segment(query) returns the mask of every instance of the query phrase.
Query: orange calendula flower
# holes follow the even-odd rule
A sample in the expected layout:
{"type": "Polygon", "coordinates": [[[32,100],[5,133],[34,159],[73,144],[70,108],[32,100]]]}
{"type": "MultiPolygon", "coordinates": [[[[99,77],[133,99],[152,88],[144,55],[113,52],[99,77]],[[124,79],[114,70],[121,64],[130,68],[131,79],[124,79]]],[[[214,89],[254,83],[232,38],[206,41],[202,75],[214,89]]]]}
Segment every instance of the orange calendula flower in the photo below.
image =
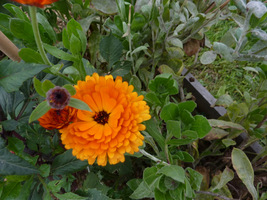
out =
{"type": "Polygon", "coordinates": [[[46,5],[52,4],[53,3],[59,0],[12,0],[19,3],[28,5],[33,6],[39,7],[42,8],[46,5]]]}
{"type": "Polygon", "coordinates": [[[113,75],[101,76],[95,73],[91,76],[87,76],[85,81],[78,81],[78,83],[75,87],[76,89],[76,93],[73,97],[86,102],[92,111],[92,112],[80,110],[77,111],[77,121],[60,130],[62,143],[64,144],[66,149],[73,149],[73,155],[82,160],[87,159],[89,164],[93,164],[97,160],[97,165],[105,166],[107,163],[114,164],[125,161],[124,153],[128,153],[132,154],[139,151],[139,147],[143,144],[144,136],[139,132],[145,130],[145,125],[140,123],[150,119],[149,108],[143,98],[133,91],[134,87],[126,82],[123,82],[121,77],[117,77],[115,81],[112,76],[113,75]]]}
{"type": "Polygon", "coordinates": [[[72,122],[76,121],[77,115],[77,109],[67,106],[63,109],[51,109],[44,115],[40,118],[38,120],[40,123],[40,125],[49,130],[54,129],[61,129],[68,125],[71,121],[72,122]]]}

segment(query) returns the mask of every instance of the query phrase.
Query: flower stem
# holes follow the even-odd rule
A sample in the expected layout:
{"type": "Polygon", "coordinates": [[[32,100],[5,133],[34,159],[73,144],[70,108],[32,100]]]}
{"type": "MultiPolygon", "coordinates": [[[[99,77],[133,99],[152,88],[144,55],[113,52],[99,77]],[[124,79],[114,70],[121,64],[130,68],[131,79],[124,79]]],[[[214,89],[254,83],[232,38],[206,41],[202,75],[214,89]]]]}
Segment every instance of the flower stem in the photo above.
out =
{"type": "Polygon", "coordinates": [[[52,66],[52,65],[48,59],[44,50],[40,35],[39,28],[38,29],[37,14],[36,16],[37,12],[37,8],[33,6],[29,6],[30,15],[31,19],[32,27],[33,27],[33,31],[36,43],[37,46],[40,54],[45,64],[48,65],[52,66]]]}
{"type": "Polygon", "coordinates": [[[147,152],[143,149],[139,149],[139,152],[143,154],[145,156],[158,163],[163,163],[169,165],[169,164],[155,157],[147,152]]]}

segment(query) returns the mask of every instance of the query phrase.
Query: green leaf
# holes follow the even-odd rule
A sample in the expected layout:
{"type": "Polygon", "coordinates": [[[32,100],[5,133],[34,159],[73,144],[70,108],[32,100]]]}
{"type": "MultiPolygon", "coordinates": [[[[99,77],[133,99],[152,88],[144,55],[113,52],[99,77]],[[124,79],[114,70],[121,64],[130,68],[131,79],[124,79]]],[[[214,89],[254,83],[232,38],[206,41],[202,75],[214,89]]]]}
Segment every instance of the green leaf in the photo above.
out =
{"type": "Polygon", "coordinates": [[[226,167],[223,172],[220,178],[220,180],[218,184],[213,188],[212,187],[212,191],[219,190],[222,188],[230,181],[234,178],[234,172],[226,166],[226,167]]]}
{"type": "Polygon", "coordinates": [[[55,175],[61,175],[75,172],[85,168],[87,165],[88,167],[88,163],[87,161],[83,161],[76,159],[77,158],[72,155],[72,150],[68,150],[62,154],[57,156],[54,160],[52,164],[51,172],[55,175]]]}
{"type": "Polygon", "coordinates": [[[6,147],[5,149],[5,144],[4,140],[0,138],[0,164],[1,162],[0,169],[0,174],[3,175],[23,175],[36,174],[40,172],[32,165],[26,161],[19,157],[14,154],[10,153],[8,149],[6,147]]]}
{"type": "Polygon", "coordinates": [[[117,9],[116,2],[115,0],[92,0],[91,2],[96,10],[101,11],[101,12],[109,15],[117,13],[117,9]]]}
{"type": "Polygon", "coordinates": [[[87,197],[83,197],[71,192],[68,192],[63,194],[53,193],[55,196],[56,197],[60,200],[86,200],[89,198],[87,197]]]}
{"type": "Polygon", "coordinates": [[[158,174],[157,173],[157,169],[154,165],[154,167],[146,168],[143,173],[143,179],[151,190],[153,191],[156,185],[156,184],[159,180],[160,175],[158,174]]]}
{"type": "Polygon", "coordinates": [[[157,188],[154,190],[155,196],[155,200],[166,200],[166,194],[162,192],[158,189],[157,188]]]}
{"type": "Polygon", "coordinates": [[[201,138],[205,137],[209,132],[211,129],[211,127],[208,121],[204,116],[200,115],[196,115],[195,117],[194,115],[195,120],[192,124],[191,129],[192,130],[197,132],[198,133],[198,137],[201,138]]]}
{"type": "Polygon", "coordinates": [[[8,140],[8,144],[7,148],[11,151],[12,151],[18,154],[19,156],[22,153],[25,147],[24,143],[22,143],[24,142],[18,139],[19,138],[9,137],[8,140]]]}
{"type": "Polygon", "coordinates": [[[233,146],[231,145],[236,145],[236,142],[233,140],[229,138],[225,138],[227,139],[223,139],[222,142],[226,147],[233,146]]]}
{"type": "Polygon", "coordinates": [[[39,168],[40,172],[40,175],[43,177],[48,177],[50,173],[51,165],[46,164],[42,164],[39,168]]]}
{"type": "Polygon", "coordinates": [[[190,139],[173,139],[169,141],[166,143],[170,145],[177,146],[184,145],[192,143],[194,140],[190,139]]]}
{"type": "Polygon", "coordinates": [[[131,30],[133,31],[137,31],[141,29],[145,26],[147,22],[146,19],[142,14],[138,13],[134,13],[133,19],[131,25],[131,30]]]}
{"type": "Polygon", "coordinates": [[[166,123],[168,133],[173,136],[174,136],[179,139],[180,137],[181,139],[181,123],[180,121],[168,120],[166,123]]]}
{"type": "Polygon", "coordinates": [[[174,155],[179,157],[179,160],[186,162],[194,162],[195,161],[193,157],[187,152],[183,151],[179,151],[174,155]]]}
{"type": "Polygon", "coordinates": [[[184,101],[186,102],[182,102],[178,104],[179,113],[181,114],[184,110],[186,110],[191,113],[192,112],[193,112],[197,105],[194,101],[184,101]]]}
{"type": "Polygon", "coordinates": [[[1,121],[0,123],[3,127],[4,130],[8,131],[12,131],[16,129],[19,124],[16,120],[13,119],[9,120],[1,121]]]}
{"type": "Polygon", "coordinates": [[[6,184],[5,183],[1,197],[1,200],[5,200],[18,199],[18,198],[20,194],[21,188],[21,184],[18,182],[10,182],[6,184]]]}
{"type": "Polygon", "coordinates": [[[48,104],[47,101],[44,101],[42,102],[34,109],[29,118],[29,123],[30,123],[38,119],[48,112],[51,108],[48,104]]]}
{"type": "Polygon", "coordinates": [[[43,43],[44,48],[52,55],[55,56],[55,57],[63,60],[72,61],[74,62],[77,61],[77,58],[74,56],[61,50],[54,46],[52,46],[48,44],[43,43]]]}
{"type": "Polygon", "coordinates": [[[178,115],[179,117],[179,112],[177,104],[171,103],[170,103],[166,105],[162,108],[162,110],[160,114],[161,119],[165,121],[166,123],[169,120],[177,120],[178,115]]]}
{"type": "Polygon", "coordinates": [[[62,87],[66,89],[67,89],[71,96],[75,95],[76,94],[76,90],[73,85],[69,84],[67,84],[62,87]]]}
{"type": "Polygon", "coordinates": [[[233,101],[230,95],[226,94],[225,94],[221,96],[216,100],[215,105],[213,105],[213,106],[217,105],[215,106],[222,106],[226,107],[230,106],[233,102],[233,101]]]}
{"type": "Polygon", "coordinates": [[[33,80],[34,86],[34,87],[37,93],[41,96],[46,97],[46,92],[43,91],[45,90],[43,90],[41,81],[39,80],[38,80],[35,76],[33,80]]]}
{"type": "Polygon", "coordinates": [[[200,58],[200,62],[204,65],[213,63],[215,60],[217,56],[217,54],[213,51],[206,51],[208,52],[204,52],[200,58]]]}
{"type": "Polygon", "coordinates": [[[56,34],[54,30],[48,21],[46,17],[39,13],[36,14],[38,15],[36,15],[38,23],[40,23],[44,29],[46,33],[47,33],[49,37],[53,42],[54,43],[56,42],[57,38],[56,39],[56,34]]]}
{"type": "Polygon", "coordinates": [[[22,20],[28,21],[28,22],[30,21],[26,14],[17,6],[13,4],[9,3],[7,3],[2,6],[6,9],[11,13],[17,18],[21,19],[22,20]]]}
{"type": "Polygon", "coordinates": [[[232,62],[234,59],[232,55],[234,51],[233,49],[222,43],[218,42],[214,42],[213,47],[215,52],[221,55],[228,61],[232,62]]]}
{"type": "Polygon", "coordinates": [[[69,104],[68,105],[77,109],[89,111],[91,111],[91,110],[87,104],[81,100],[74,98],[70,98],[69,104]]]}
{"type": "Polygon", "coordinates": [[[120,40],[111,34],[108,36],[103,38],[100,42],[100,52],[103,57],[108,63],[108,70],[110,70],[112,66],[115,62],[119,61],[122,55],[123,46],[120,40]]]}
{"type": "Polygon", "coordinates": [[[158,144],[162,150],[165,148],[165,140],[161,133],[159,129],[159,127],[156,121],[153,118],[149,120],[144,122],[145,127],[146,125],[146,130],[153,138],[158,144]]]}
{"type": "Polygon", "coordinates": [[[22,48],[21,50],[20,48],[19,54],[20,58],[24,60],[27,63],[33,63],[44,64],[44,62],[40,54],[36,51],[32,49],[28,48],[22,48]]]}
{"type": "Polygon", "coordinates": [[[242,181],[245,185],[252,196],[254,200],[258,199],[258,195],[254,185],[254,172],[251,164],[248,158],[245,153],[241,150],[236,148],[234,148],[232,152],[232,163],[234,168],[237,173],[238,176],[242,181]]]}
{"type": "Polygon", "coordinates": [[[161,94],[159,95],[165,94],[170,95],[174,95],[178,93],[178,86],[177,81],[173,79],[171,74],[165,73],[166,74],[161,74],[156,76],[155,79],[154,79],[149,82],[149,86],[148,86],[150,90],[155,92],[157,94],[161,94]]]}
{"type": "Polygon", "coordinates": [[[186,171],[188,171],[188,172],[190,176],[190,177],[189,181],[192,187],[192,189],[197,190],[197,191],[200,190],[201,185],[203,177],[203,175],[195,170],[192,170],[194,169],[188,167],[187,169],[186,167],[186,171]]]}
{"type": "Polygon", "coordinates": [[[212,119],[208,119],[209,124],[213,127],[216,127],[224,129],[233,128],[231,129],[244,130],[245,132],[245,128],[242,125],[235,123],[227,121],[221,120],[212,119]]]}
{"type": "Polygon", "coordinates": [[[44,69],[48,67],[49,66],[36,64],[22,63],[13,62],[10,60],[4,60],[0,62],[0,86],[2,86],[7,92],[11,92],[19,90],[20,86],[24,83],[23,82],[32,77],[44,69]]]}
{"type": "Polygon", "coordinates": [[[20,19],[15,18],[11,18],[9,22],[10,31],[11,31],[13,35],[17,38],[22,39],[28,42],[29,43],[34,44],[34,38],[32,26],[30,22],[20,19]]]}
{"type": "Polygon", "coordinates": [[[165,175],[179,182],[180,182],[184,183],[185,177],[185,172],[183,168],[179,166],[175,165],[168,165],[163,167],[156,173],[160,173],[165,175]]]}
{"type": "Polygon", "coordinates": [[[254,14],[257,18],[261,18],[267,11],[267,9],[264,3],[262,2],[256,1],[252,1],[248,3],[247,6],[248,11],[254,14]]]}
{"type": "Polygon", "coordinates": [[[110,198],[103,194],[103,192],[96,189],[88,189],[88,193],[89,199],[87,196],[87,200],[111,200],[110,198]]]}
{"type": "Polygon", "coordinates": [[[82,52],[82,48],[80,40],[73,34],[72,34],[70,38],[70,50],[73,55],[78,55],[82,52]]]}
{"type": "Polygon", "coordinates": [[[153,193],[145,182],[143,182],[145,181],[141,182],[137,188],[130,196],[130,198],[135,199],[151,198],[155,196],[154,195],[153,193]]]}
{"type": "Polygon", "coordinates": [[[128,61],[125,61],[122,65],[121,62],[116,63],[116,64],[113,69],[111,73],[111,74],[115,79],[118,76],[124,77],[122,76],[129,74],[131,70],[132,63],[128,61]]]}
{"type": "Polygon", "coordinates": [[[47,93],[49,90],[54,88],[55,87],[55,83],[54,85],[50,80],[45,80],[42,84],[42,88],[45,93],[47,93]]]}

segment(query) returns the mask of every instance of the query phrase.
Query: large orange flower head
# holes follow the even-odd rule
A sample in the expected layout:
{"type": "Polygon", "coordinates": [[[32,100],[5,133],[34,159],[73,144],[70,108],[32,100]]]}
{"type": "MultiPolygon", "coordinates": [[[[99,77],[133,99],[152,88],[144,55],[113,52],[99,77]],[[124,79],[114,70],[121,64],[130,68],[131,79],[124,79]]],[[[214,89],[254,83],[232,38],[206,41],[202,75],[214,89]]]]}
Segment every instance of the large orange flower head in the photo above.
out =
{"type": "Polygon", "coordinates": [[[125,161],[124,153],[128,153],[132,154],[139,151],[139,148],[143,143],[144,136],[139,132],[146,129],[145,127],[141,122],[148,120],[152,117],[149,114],[149,108],[143,98],[133,91],[134,87],[126,82],[123,82],[121,77],[117,77],[114,82],[112,75],[100,76],[96,73],[91,76],[87,76],[85,81],[78,81],[78,83],[75,87],[76,89],[76,93],[73,97],[86,102],[92,111],[92,112],[80,110],[77,111],[77,120],[66,127],[60,130],[62,143],[64,144],[66,149],[72,149],[73,155],[82,160],[87,159],[89,164],[93,164],[97,160],[97,165],[105,166],[107,163],[114,164],[125,161]]]}
{"type": "Polygon", "coordinates": [[[33,6],[39,7],[42,8],[46,5],[52,4],[53,3],[59,0],[12,0],[17,2],[19,3],[28,5],[33,6]]]}

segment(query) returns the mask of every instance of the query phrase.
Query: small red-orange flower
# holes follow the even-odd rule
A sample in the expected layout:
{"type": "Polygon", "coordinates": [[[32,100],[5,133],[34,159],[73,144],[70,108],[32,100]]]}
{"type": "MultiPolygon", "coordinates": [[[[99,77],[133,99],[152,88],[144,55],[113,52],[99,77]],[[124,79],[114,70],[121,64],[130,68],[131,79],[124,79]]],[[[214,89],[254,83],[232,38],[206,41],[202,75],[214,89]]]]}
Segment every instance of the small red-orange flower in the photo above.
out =
{"type": "Polygon", "coordinates": [[[61,129],[68,125],[69,125],[70,122],[72,122],[76,121],[77,117],[77,109],[67,106],[63,109],[55,109],[51,108],[47,113],[40,118],[38,120],[40,124],[40,125],[49,130],[54,129],[61,129]]]}
{"type": "Polygon", "coordinates": [[[139,147],[143,144],[144,136],[139,132],[145,130],[145,125],[140,123],[150,119],[149,108],[143,98],[133,91],[134,87],[126,82],[123,82],[121,77],[117,77],[115,81],[111,75],[103,76],[102,77],[95,73],[91,76],[87,76],[85,81],[78,81],[78,83],[75,87],[76,89],[76,93],[73,97],[86,102],[92,111],[92,112],[80,110],[77,111],[77,120],[64,128],[60,130],[62,143],[64,144],[66,149],[72,149],[73,155],[82,160],[88,160],[88,164],[92,164],[97,160],[98,165],[104,166],[108,163],[113,164],[126,161],[124,155],[126,152],[132,154],[139,151],[139,147]]]}
{"type": "Polygon", "coordinates": [[[17,2],[19,3],[28,5],[33,6],[39,7],[42,8],[46,5],[52,4],[53,3],[59,0],[12,0],[17,2]]]}

